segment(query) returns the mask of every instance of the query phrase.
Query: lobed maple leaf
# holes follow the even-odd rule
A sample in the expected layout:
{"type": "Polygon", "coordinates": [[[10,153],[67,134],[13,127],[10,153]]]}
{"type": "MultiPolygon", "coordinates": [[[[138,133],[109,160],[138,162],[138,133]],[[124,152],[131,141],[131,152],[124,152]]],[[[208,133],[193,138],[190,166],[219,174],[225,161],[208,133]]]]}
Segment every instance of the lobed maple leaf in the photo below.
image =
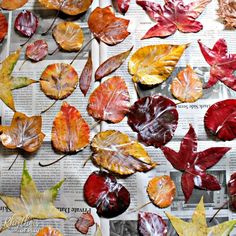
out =
{"type": "Polygon", "coordinates": [[[227,45],[225,40],[221,38],[215,44],[212,49],[211,49],[207,47],[199,40],[198,41],[200,48],[201,51],[207,63],[211,66],[210,71],[210,77],[207,83],[204,87],[205,88],[209,88],[216,84],[219,81],[223,82],[225,85],[232,89],[236,91],[236,77],[234,73],[236,69],[236,54],[228,54],[227,51],[227,45]]]}
{"type": "Polygon", "coordinates": [[[187,202],[191,196],[194,186],[203,189],[212,191],[221,189],[220,185],[218,181],[215,177],[211,175],[206,173],[207,169],[215,165],[231,148],[225,147],[213,147],[197,153],[197,137],[195,132],[191,124],[189,130],[183,139],[181,143],[179,152],[174,151],[173,149],[164,146],[160,148],[169,162],[171,163],[174,168],[183,172],[181,180],[182,189],[185,197],[185,201],[187,202]]]}

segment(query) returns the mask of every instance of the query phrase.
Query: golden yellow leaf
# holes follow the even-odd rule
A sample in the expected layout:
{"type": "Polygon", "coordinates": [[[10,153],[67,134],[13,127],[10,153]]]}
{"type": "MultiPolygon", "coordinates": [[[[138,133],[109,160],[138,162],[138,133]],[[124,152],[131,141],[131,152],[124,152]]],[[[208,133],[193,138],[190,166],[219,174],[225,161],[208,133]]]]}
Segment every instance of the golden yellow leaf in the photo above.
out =
{"type": "Polygon", "coordinates": [[[55,229],[54,228],[50,226],[47,226],[39,230],[37,234],[35,235],[38,236],[63,236],[59,230],[55,229]]]}

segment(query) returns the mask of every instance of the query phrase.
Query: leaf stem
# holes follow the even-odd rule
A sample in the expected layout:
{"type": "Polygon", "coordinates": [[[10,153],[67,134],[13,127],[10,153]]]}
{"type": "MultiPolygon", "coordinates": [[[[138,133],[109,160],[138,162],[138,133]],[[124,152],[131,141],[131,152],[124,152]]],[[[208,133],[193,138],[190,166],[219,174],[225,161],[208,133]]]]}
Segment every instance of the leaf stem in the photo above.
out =
{"type": "Polygon", "coordinates": [[[8,170],[12,170],[11,169],[16,161],[19,155],[19,152],[18,152],[14,160],[8,169],[8,170]]]}
{"type": "Polygon", "coordinates": [[[29,37],[28,38],[24,43],[19,46],[23,47],[24,46],[29,42],[33,35],[32,35],[29,37]]]}
{"type": "Polygon", "coordinates": [[[58,45],[57,48],[53,51],[49,53],[50,56],[54,55],[57,51],[60,51],[58,50],[60,49],[58,45]]]}
{"type": "Polygon", "coordinates": [[[138,211],[148,205],[152,203],[151,201],[149,202],[148,202],[141,206],[136,209],[133,209],[128,212],[131,213],[138,211]]]}
{"type": "Polygon", "coordinates": [[[43,164],[40,162],[39,161],[39,166],[43,167],[47,167],[52,165],[58,162],[67,156],[69,155],[67,154],[65,154],[58,159],[52,162],[47,164],[43,164]]]}
{"type": "Polygon", "coordinates": [[[209,221],[209,222],[213,222],[212,221],[219,212],[221,210],[225,207],[225,204],[226,206],[229,202],[229,200],[227,200],[215,213],[209,221]]]}
{"type": "Polygon", "coordinates": [[[92,130],[98,125],[101,123],[101,120],[96,121],[94,124],[91,125],[90,130],[92,130]]]}
{"type": "Polygon", "coordinates": [[[141,98],[138,88],[137,82],[136,84],[134,81],[134,87],[138,98],[141,98]]]}
{"type": "Polygon", "coordinates": [[[20,71],[25,63],[26,63],[27,59],[25,59],[19,68],[19,72],[20,71]]]}
{"type": "Polygon", "coordinates": [[[83,169],[85,167],[87,163],[92,157],[90,155],[90,157],[86,159],[83,165],[83,169]]]}
{"type": "Polygon", "coordinates": [[[55,105],[58,100],[55,100],[49,107],[42,111],[41,112],[40,114],[43,114],[49,110],[55,105]]]}

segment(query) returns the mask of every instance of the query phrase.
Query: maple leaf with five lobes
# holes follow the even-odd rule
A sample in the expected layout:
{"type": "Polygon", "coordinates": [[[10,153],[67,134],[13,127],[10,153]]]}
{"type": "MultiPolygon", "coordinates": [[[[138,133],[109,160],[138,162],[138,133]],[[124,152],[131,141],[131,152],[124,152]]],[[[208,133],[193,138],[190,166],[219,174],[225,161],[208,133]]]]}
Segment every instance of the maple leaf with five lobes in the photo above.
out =
{"type": "Polygon", "coordinates": [[[24,164],[22,177],[21,184],[20,197],[16,197],[6,196],[0,193],[0,198],[6,205],[14,214],[8,219],[5,222],[0,229],[0,232],[2,232],[10,227],[16,226],[35,219],[41,219],[39,220],[56,218],[61,219],[67,219],[66,215],[58,210],[53,204],[57,196],[59,190],[64,181],[64,179],[49,189],[42,193],[37,190],[35,183],[29,173],[26,166],[26,161],[24,161],[24,164]]]}
{"type": "Polygon", "coordinates": [[[215,165],[231,148],[227,147],[212,147],[201,152],[197,152],[197,137],[195,132],[191,124],[189,130],[183,139],[181,143],[179,152],[174,151],[173,149],[163,146],[161,148],[165,156],[174,168],[183,172],[181,179],[181,183],[183,192],[185,197],[185,201],[187,202],[191,196],[194,186],[205,190],[209,190],[213,191],[221,189],[220,185],[218,181],[215,177],[211,175],[206,173],[207,169],[215,165]]]}

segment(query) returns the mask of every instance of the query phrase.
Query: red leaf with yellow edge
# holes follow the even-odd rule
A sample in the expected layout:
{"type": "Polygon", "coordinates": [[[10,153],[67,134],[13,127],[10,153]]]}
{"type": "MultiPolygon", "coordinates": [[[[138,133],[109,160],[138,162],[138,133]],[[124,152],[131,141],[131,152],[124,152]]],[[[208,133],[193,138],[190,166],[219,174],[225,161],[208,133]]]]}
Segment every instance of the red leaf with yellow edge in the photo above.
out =
{"type": "Polygon", "coordinates": [[[82,117],[79,111],[74,107],[69,105],[65,101],[61,107],[61,111],[57,114],[53,122],[52,133],[52,143],[54,148],[58,151],[65,153],[74,153],[84,148],[89,144],[90,130],[89,126],[85,120],[82,117]]]}
{"type": "Polygon", "coordinates": [[[75,227],[79,232],[83,234],[87,234],[89,229],[89,228],[95,224],[94,219],[91,213],[87,212],[88,213],[82,213],[78,220],[77,221],[75,225],[75,227]]]}
{"type": "Polygon", "coordinates": [[[0,43],[3,41],[8,31],[8,23],[6,18],[5,15],[3,15],[0,11],[0,43]]]}
{"type": "Polygon", "coordinates": [[[0,4],[0,8],[2,8],[6,10],[15,10],[24,6],[28,1],[29,0],[2,0],[0,4]]]}
{"type": "Polygon", "coordinates": [[[130,99],[128,90],[127,86],[125,82],[121,77],[116,76],[107,80],[98,86],[93,92],[90,96],[88,105],[87,109],[88,113],[96,119],[100,120],[109,121],[115,123],[120,122],[125,116],[129,110],[130,102],[129,104],[130,99]]]}
{"type": "Polygon", "coordinates": [[[35,62],[37,62],[44,59],[48,54],[48,45],[46,41],[42,40],[36,40],[36,41],[32,43],[27,45],[26,52],[25,51],[26,57],[35,62]]]}
{"type": "Polygon", "coordinates": [[[54,228],[50,226],[47,226],[41,229],[37,232],[36,236],[63,236],[61,232],[59,230],[55,229],[54,228]]]}

